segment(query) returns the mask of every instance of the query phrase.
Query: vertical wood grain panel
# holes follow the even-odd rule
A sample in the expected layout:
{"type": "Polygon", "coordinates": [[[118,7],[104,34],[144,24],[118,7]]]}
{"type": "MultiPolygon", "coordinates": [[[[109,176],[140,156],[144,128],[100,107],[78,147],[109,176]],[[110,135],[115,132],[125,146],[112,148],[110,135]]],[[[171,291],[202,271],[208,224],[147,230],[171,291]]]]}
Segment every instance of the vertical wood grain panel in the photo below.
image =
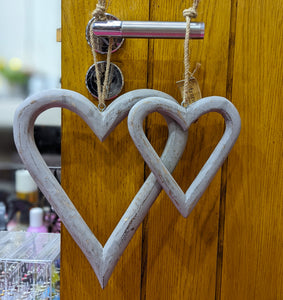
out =
{"type": "MultiPolygon", "coordinates": [[[[147,274],[146,292],[143,293],[143,299],[213,299],[215,295],[218,228],[220,190],[220,171],[189,217],[185,219],[179,214],[165,193],[163,192],[150,211],[146,225],[144,226],[147,243],[147,274]]],[[[221,1],[215,1],[210,3],[200,2],[198,21],[204,21],[206,26],[205,39],[198,41],[191,41],[192,53],[192,67],[197,62],[201,62],[202,66],[198,76],[203,96],[216,95],[225,96],[226,91],[230,14],[230,3],[221,1]]],[[[215,114],[203,117],[190,129],[188,145],[182,159],[174,173],[175,179],[179,182],[183,189],[187,189],[215,146],[223,132],[223,121],[215,114]]],[[[155,40],[150,42],[149,53],[149,87],[167,92],[181,101],[175,82],[183,78],[183,41],[177,40],[155,40]]],[[[151,1],[150,20],[183,21],[182,11],[190,5],[190,1],[151,1]]],[[[147,127],[147,132],[150,139],[160,154],[165,142],[167,129],[162,118],[156,114],[148,118],[147,127]]]]}
{"type": "MultiPolygon", "coordinates": [[[[221,187],[219,209],[218,241],[217,259],[216,276],[216,282],[215,299],[217,300],[221,299],[222,269],[223,271],[223,250],[224,238],[225,216],[226,206],[227,184],[227,180],[228,166],[229,156],[224,163],[221,169],[221,187]]],[[[233,75],[234,67],[235,43],[236,24],[237,18],[237,0],[231,0],[230,17],[229,42],[227,75],[226,84],[226,98],[231,100],[232,98],[233,75]]]]}
{"type": "Polygon", "coordinates": [[[283,241],[283,236],[282,171],[282,134],[283,130],[282,87],[283,82],[282,65],[283,42],[281,37],[283,22],[282,5],[281,1],[262,0],[250,1],[238,0],[235,47],[235,56],[233,78],[233,102],[239,110],[242,120],[242,130],[238,141],[229,158],[228,168],[223,262],[222,299],[282,299],[283,291],[283,261],[282,257],[283,241]]]}
{"type": "MultiPolygon", "coordinates": [[[[126,120],[116,128],[106,140],[102,143],[96,138],[86,124],[71,112],[63,111],[62,151],[62,184],[77,208],[102,244],[104,244],[134,196],[143,182],[144,163],[133,144],[128,133],[126,120]],[[134,160],[135,166],[131,165],[134,160]]],[[[117,266],[105,290],[101,289],[93,271],[85,258],[66,230],[63,229],[62,238],[62,264],[61,291],[62,299],[139,299],[140,293],[141,230],[137,231],[117,266]]],[[[62,87],[76,91],[88,97],[91,101],[96,102],[88,93],[84,83],[85,75],[89,67],[93,62],[91,51],[85,39],[85,29],[91,12],[95,7],[96,1],[84,0],[73,1],[62,0],[62,87]]],[[[117,53],[113,54],[112,61],[120,67],[125,77],[125,85],[124,92],[138,88],[146,88],[147,72],[147,40],[128,40],[117,53]]],[[[136,1],[124,0],[122,1],[112,1],[108,11],[122,19],[148,19],[148,3],[140,0],[136,1]]]]}

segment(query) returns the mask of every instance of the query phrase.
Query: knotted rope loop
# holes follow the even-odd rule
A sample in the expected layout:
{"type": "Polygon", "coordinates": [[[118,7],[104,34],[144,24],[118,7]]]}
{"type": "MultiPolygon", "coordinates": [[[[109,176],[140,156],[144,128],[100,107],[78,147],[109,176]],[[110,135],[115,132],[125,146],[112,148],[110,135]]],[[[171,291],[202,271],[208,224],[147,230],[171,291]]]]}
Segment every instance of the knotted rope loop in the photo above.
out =
{"type": "Polygon", "coordinates": [[[105,5],[105,1],[100,1],[101,3],[97,3],[96,5],[96,9],[92,12],[92,16],[96,18],[94,19],[101,21],[105,21],[106,19],[105,12],[106,10],[105,5]],[[103,3],[104,2],[104,5],[103,3]]]}
{"type": "Polygon", "coordinates": [[[189,17],[190,19],[192,18],[196,18],[197,16],[197,14],[196,7],[192,6],[194,7],[191,7],[187,9],[183,10],[183,16],[185,17],[189,17]]]}

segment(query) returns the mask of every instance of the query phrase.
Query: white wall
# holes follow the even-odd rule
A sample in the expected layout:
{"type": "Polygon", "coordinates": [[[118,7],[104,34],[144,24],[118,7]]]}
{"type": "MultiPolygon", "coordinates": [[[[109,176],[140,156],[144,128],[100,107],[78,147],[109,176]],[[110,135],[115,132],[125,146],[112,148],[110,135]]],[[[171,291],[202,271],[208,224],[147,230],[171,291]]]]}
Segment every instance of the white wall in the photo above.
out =
{"type": "Polygon", "coordinates": [[[59,80],[60,76],[61,62],[61,57],[60,43],[56,42],[56,28],[61,27],[61,0],[0,0],[0,58],[7,60],[13,57],[19,57],[27,68],[35,72],[39,72],[47,75],[47,77],[59,80]]]}
{"type": "MultiPolygon", "coordinates": [[[[30,81],[29,91],[32,94],[41,90],[60,87],[61,67],[61,43],[56,42],[56,29],[61,27],[61,0],[0,0],[0,59],[8,63],[10,59],[15,57],[20,58],[23,64],[23,69],[30,71],[33,75],[30,81]]],[[[23,100],[25,96],[20,94],[16,94],[17,98],[9,88],[3,77],[0,80],[0,127],[12,128],[13,113],[18,102],[23,100]]],[[[51,125],[60,125],[60,109],[51,109],[39,117],[42,124],[51,125]]]]}

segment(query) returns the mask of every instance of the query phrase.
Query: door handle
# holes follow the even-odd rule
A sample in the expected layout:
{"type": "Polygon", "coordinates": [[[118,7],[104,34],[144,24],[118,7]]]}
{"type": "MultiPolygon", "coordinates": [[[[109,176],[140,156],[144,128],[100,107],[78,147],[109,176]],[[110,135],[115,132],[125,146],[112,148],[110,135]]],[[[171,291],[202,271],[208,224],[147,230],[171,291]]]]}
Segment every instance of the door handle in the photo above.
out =
{"type": "MultiPolygon", "coordinates": [[[[110,37],[133,38],[150,38],[173,39],[184,39],[186,31],[186,22],[167,22],[145,21],[128,21],[110,20],[105,21],[97,21],[93,22],[92,27],[94,35],[98,37],[110,37]]],[[[205,24],[202,22],[190,22],[190,39],[204,39],[204,34],[205,24]]]]}
{"type": "MultiPolygon", "coordinates": [[[[106,55],[109,43],[109,37],[113,37],[112,53],[116,51],[121,47],[125,38],[144,38],[175,39],[184,39],[186,31],[186,22],[167,22],[145,21],[121,21],[116,17],[106,12],[106,21],[96,21],[94,16],[88,23],[86,29],[86,38],[89,45],[90,45],[90,36],[89,36],[91,29],[94,34],[96,41],[96,46],[95,51],[106,55]]],[[[205,23],[201,22],[190,22],[190,39],[204,39],[205,23]]]]}
{"type": "MultiPolygon", "coordinates": [[[[102,54],[107,54],[109,43],[109,38],[113,37],[112,52],[117,51],[121,46],[125,38],[148,38],[171,39],[184,39],[186,32],[186,22],[179,22],[135,21],[122,21],[110,14],[106,14],[106,21],[96,21],[94,16],[89,22],[86,28],[86,38],[90,46],[90,32],[93,32],[96,40],[95,51],[102,54]]],[[[118,71],[116,72],[114,78],[112,75],[111,83],[109,86],[109,93],[105,100],[108,100],[118,95],[123,87],[124,82],[122,73],[116,65],[112,64],[113,68],[118,71]]],[[[88,90],[94,97],[98,98],[97,91],[95,69],[94,65],[90,67],[87,73],[85,82],[88,90]]],[[[190,22],[190,39],[203,39],[204,37],[205,24],[202,22],[190,22]]],[[[105,61],[100,66],[100,72],[105,73],[105,61]]]]}

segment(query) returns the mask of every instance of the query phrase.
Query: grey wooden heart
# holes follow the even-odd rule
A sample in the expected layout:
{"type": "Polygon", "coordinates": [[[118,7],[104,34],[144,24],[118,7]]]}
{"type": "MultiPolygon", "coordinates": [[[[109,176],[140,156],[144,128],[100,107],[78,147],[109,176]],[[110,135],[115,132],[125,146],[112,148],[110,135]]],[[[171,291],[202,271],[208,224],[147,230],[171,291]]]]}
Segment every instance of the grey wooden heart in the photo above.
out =
{"type": "MultiPolygon", "coordinates": [[[[86,98],[80,94],[69,90],[55,89],[39,93],[28,98],[18,107],[14,117],[14,139],[18,152],[24,163],[40,189],[60,217],[65,226],[88,260],[96,274],[102,288],[105,287],[121,255],[150,208],[161,191],[161,187],[151,173],[140,189],[103,247],[89,228],[65,192],[55,178],[44,161],[35,144],[33,134],[35,120],[40,113],[52,107],[61,107],[69,109],[79,115],[90,127],[100,140],[105,139],[110,132],[127,116],[131,107],[140,100],[149,96],[158,96],[160,100],[175,101],[170,95],[154,90],[138,90],[127,93],[119,97],[107,107],[105,111],[101,112],[86,98]]],[[[169,130],[169,137],[161,158],[169,170],[173,170],[181,156],[187,140],[187,134],[172,119],[166,118],[169,130]]]]}
{"type": "Polygon", "coordinates": [[[179,211],[184,217],[188,216],[200,198],[231,150],[238,137],[241,126],[241,122],[239,114],[237,110],[231,102],[224,98],[215,96],[201,99],[185,108],[171,101],[157,99],[153,97],[145,99],[136,104],[131,110],[128,117],[128,126],[130,134],[136,146],[156,178],[173,202],[179,211]],[[171,174],[171,170],[168,170],[147,139],[143,130],[142,124],[145,117],[152,112],[158,112],[173,119],[185,130],[201,116],[209,112],[218,112],[223,116],[226,126],[223,136],[195,179],[185,193],[184,193],[171,174]]]}

